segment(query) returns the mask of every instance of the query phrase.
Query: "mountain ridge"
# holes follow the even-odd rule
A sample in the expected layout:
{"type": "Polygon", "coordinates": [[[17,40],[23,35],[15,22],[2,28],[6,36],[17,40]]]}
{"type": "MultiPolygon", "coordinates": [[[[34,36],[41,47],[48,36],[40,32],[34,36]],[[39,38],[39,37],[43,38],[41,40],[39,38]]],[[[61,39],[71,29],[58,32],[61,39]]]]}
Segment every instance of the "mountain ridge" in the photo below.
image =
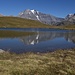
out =
{"type": "Polygon", "coordinates": [[[63,25],[75,25],[75,13],[73,14],[68,14],[64,19],[62,22],[58,22],[56,25],[58,26],[63,25]]]}
{"type": "Polygon", "coordinates": [[[60,22],[64,19],[63,18],[59,18],[52,15],[43,13],[36,10],[33,10],[27,9],[23,11],[24,12],[19,13],[18,17],[23,18],[35,20],[39,21],[46,24],[53,24],[59,22],[60,22]]]}
{"type": "MultiPolygon", "coordinates": [[[[34,10],[27,9],[19,13],[17,16],[11,16],[11,15],[9,17],[20,17],[20,18],[24,18],[25,19],[35,20],[45,24],[44,24],[53,25],[53,26],[62,26],[63,25],[65,26],[65,25],[75,25],[75,13],[74,14],[69,14],[65,18],[59,18],[59,17],[57,17],[50,14],[46,14],[33,9],[34,10]]],[[[0,17],[4,17],[4,15],[0,14],[0,17]]],[[[7,17],[8,17],[8,16],[7,17]]]]}

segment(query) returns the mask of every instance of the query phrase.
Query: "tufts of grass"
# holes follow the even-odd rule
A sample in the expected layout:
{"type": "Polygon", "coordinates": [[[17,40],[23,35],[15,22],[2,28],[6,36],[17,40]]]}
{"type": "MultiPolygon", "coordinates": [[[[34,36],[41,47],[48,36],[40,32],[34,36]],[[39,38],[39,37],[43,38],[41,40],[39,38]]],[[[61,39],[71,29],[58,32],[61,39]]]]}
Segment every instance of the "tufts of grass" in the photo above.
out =
{"type": "Polygon", "coordinates": [[[17,54],[6,52],[0,53],[0,75],[75,75],[75,49],[70,49],[72,50],[60,50],[49,53],[35,53],[37,54],[33,53],[29,53],[17,54]]]}

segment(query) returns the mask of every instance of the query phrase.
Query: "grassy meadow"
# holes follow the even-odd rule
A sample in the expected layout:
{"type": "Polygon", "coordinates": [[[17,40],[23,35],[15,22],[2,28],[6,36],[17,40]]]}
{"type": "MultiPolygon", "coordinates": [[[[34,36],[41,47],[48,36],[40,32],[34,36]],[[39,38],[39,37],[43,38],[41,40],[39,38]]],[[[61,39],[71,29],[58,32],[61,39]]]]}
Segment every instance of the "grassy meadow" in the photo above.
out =
{"type": "Polygon", "coordinates": [[[53,28],[66,29],[71,29],[75,30],[75,25],[71,25],[59,26],[55,26],[44,24],[38,21],[26,19],[21,18],[17,17],[0,17],[0,28],[53,28]]]}
{"type": "Polygon", "coordinates": [[[0,28],[48,28],[49,26],[50,25],[46,25],[40,22],[32,20],[26,19],[15,17],[0,17],[0,28]]]}
{"type": "Polygon", "coordinates": [[[47,53],[35,53],[37,54],[33,53],[29,53],[17,54],[6,52],[1,52],[0,55],[0,75],[75,75],[75,49],[71,49],[69,50],[58,50],[53,52],[47,53]]]}

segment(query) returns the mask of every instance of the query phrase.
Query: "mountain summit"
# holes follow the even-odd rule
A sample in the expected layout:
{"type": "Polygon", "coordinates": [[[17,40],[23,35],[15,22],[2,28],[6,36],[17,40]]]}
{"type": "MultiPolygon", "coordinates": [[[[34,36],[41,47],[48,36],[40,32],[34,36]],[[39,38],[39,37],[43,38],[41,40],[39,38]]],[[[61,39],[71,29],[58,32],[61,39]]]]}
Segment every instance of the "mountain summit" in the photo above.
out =
{"type": "Polygon", "coordinates": [[[36,20],[46,24],[53,24],[59,22],[60,22],[64,19],[63,18],[59,18],[52,15],[42,13],[36,10],[32,10],[28,9],[24,11],[20,13],[19,13],[18,17],[29,19],[36,20]]]}
{"type": "Polygon", "coordinates": [[[56,25],[60,25],[58,26],[63,25],[75,25],[75,13],[73,14],[69,14],[65,17],[63,21],[61,22],[56,23],[56,25]]]}
{"type": "Polygon", "coordinates": [[[35,10],[32,10],[28,9],[24,11],[20,13],[19,12],[19,17],[24,18],[35,20],[40,20],[38,14],[39,16],[39,12],[35,10]]]}
{"type": "Polygon", "coordinates": [[[75,13],[73,14],[68,14],[65,19],[69,21],[74,21],[75,19],[75,13]]]}

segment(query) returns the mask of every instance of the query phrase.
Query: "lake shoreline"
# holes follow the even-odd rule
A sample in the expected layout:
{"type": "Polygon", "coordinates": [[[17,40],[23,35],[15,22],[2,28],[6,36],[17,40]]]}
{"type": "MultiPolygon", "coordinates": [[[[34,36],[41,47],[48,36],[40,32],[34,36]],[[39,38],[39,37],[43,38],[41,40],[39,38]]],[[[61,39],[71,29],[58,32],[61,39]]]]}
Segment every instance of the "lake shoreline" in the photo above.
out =
{"type": "Polygon", "coordinates": [[[56,49],[52,51],[42,52],[31,52],[33,51],[19,53],[13,52],[9,51],[11,50],[6,50],[0,49],[0,53],[6,53],[19,55],[26,54],[34,54],[38,55],[36,54],[41,55],[42,54],[43,55],[44,54],[53,53],[61,51],[65,51],[66,52],[72,50],[72,51],[75,50],[75,48],[69,48],[67,49],[56,49]]]}
{"type": "Polygon", "coordinates": [[[0,27],[0,29],[26,29],[26,28],[30,29],[28,28],[33,29],[53,29],[66,30],[75,30],[75,28],[68,28],[56,27],[0,27]]]}
{"type": "Polygon", "coordinates": [[[55,27],[53,28],[39,28],[35,27],[35,28],[34,27],[30,28],[32,27],[28,28],[30,27],[26,28],[20,28],[16,27],[10,28],[10,27],[4,28],[5,27],[0,27],[0,30],[7,30],[8,29],[9,30],[10,29],[10,31],[14,29],[14,30],[19,29],[36,29],[36,30],[39,29],[49,29],[62,30],[70,30],[75,31],[75,27],[74,29],[70,28],[58,28],[60,27],[56,28],[55,27]]]}
{"type": "Polygon", "coordinates": [[[12,52],[8,50],[6,50],[0,49],[0,53],[6,53],[19,55],[24,54],[44,54],[57,52],[61,51],[65,51],[66,52],[72,50],[72,51],[75,50],[75,48],[71,48],[69,49],[57,49],[53,51],[43,52],[30,52],[32,51],[28,52],[18,53],[12,52]]]}

